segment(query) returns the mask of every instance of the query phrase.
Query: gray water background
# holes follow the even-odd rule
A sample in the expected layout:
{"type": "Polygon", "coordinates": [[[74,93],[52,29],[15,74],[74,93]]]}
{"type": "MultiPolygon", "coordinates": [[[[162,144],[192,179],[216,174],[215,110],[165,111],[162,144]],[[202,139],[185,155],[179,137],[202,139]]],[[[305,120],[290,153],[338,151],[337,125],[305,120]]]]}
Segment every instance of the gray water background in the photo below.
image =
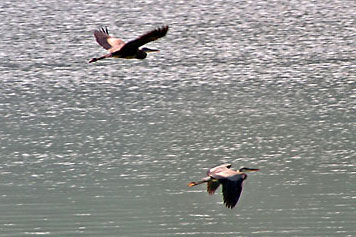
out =
{"type": "Polygon", "coordinates": [[[232,1],[47,1],[13,0],[0,2],[0,69],[1,73],[0,96],[0,236],[264,236],[356,236],[356,168],[356,56],[356,2],[352,0],[232,1]],[[114,36],[129,40],[147,31],[167,23],[171,27],[166,37],[147,46],[162,50],[144,60],[109,60],[88,64],[89,60],[106,52],[94,42],[92,31],[106,25],[114,36]],[[207,168],[224,162],[231,162],[236,169],[242,166],[261,168],[260,172],[249,175],[238,207],[232,210],[224,207],[220,190],[213,196],[208,195],[203,186],[190,188],[185,184],[204,176],[207,168]]]}

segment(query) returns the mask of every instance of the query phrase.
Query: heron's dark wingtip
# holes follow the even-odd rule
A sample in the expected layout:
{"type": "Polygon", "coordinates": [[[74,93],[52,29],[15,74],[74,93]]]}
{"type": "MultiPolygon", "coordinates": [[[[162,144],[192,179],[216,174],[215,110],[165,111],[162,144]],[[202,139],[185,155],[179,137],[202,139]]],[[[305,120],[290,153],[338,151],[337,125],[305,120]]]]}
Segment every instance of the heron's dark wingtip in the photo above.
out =
{"type": "Polygon", "coordinates": [[[170,26],[166,25],[161,28],[164,33],[164,35],[166,35],[169,29],[169,27],[170,26]]]}
{"type": "Polygon", "coordinates": [[[225,201],[225,206],[228,208],[233,209],[236,205],[237,204],[230,203],[226,203],[225,201]]]}
{"type": "Polygon", "coordinates": [[[164,37],[167,33],[169,29],[169,26],[168,25],[164,25],[164,26],[156,28],[155,33],[156,31],[156,33],[159,38],[164,37]]]}
{"type": "Polygon", "coordinates": [[[109,34],[108,27],[101,27],[101,29],[100,27],[98,31],[103,32],[101,33],[109,34]]]}

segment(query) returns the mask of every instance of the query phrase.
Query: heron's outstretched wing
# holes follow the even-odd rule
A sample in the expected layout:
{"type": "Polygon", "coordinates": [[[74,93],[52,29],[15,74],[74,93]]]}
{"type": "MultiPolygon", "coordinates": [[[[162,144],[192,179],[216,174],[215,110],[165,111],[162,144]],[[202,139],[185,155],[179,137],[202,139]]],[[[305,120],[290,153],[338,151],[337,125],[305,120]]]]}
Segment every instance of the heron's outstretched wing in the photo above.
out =
{"type": "Polygon", "coordinates": [[[223,172],[227,170],[231,167],[231,164],[224,164],[214,167],[210,168],[207,172],[208,177],[209,176],[213,176],[218,173],[223,172]]]}
{"type": "Polygon", "coordinates": [[[223,199],[226,206],[226,207],[231,208],[235,207],[241,195],[242,190],[243,176],[239,175],[238,174],[235,178],[234,176],[234,180],[230,179],[226,179],[220,180],[223,186],[222,193],[223,191],[223,199]]]}
{"type": "Polygon", "coordinates": [[[109,35],[108,30],[107,28],[102,28],[98,30],[96,30],[94,31],[94,35],[98,44],[102,46],[105,49],[111,52],[114,52],[121,49],[125,44],[125,42],[120,39],[112,37],[109,35]]]}
{"type": "Polygon", "coordinates": [[[156,40],[162,37],[164,37],[167,33],[169,28],[168,26],[164,26],[160,28],[158,28],[156,29],[146,33],[139,37],[134,40],[131,41],[124,45],[124,46],[122,49],[123,51],[128,50],[136,49],[143,45],[156,40]]]}
{"type": "Polygon", "coordinates": [[[219,181],[215,179],[211,179],[211,180],[207,182],[207,191],[210,195],[214,194],[214,193],[218,187],[219,187],[220,183],[219,181]]]}

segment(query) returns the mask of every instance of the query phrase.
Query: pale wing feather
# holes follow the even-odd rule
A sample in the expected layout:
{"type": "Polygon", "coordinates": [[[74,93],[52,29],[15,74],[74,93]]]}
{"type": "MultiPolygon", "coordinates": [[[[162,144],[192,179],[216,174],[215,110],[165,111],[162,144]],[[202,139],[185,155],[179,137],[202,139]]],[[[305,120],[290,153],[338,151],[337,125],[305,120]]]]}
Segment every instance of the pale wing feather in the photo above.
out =
{"type": "Polygon", "coordinates": [[[112,53],[121,49],[125,44],[125,42],[120,39],[111,37],[112,38],[108,38],[108,42],[112,47],[108,50],[112,53]]]}
{"type": "Polygon", "coordinates": [[[210,176],[214,174],[228,170],[231,166],[231,164],[223,164],[212,168],[208,170],[207,175],[210,176]]]}
{"type": "Polygon", "coordinates": [[[215,172],[209,175],[212,177],[219,180],[224,179],[234,179],[236,174],[239,174],[239,172],[226,168],[227,169],[219,169],[215,172]]]}
{"type": "Polygon", "coordinates": [[[96,30],[94,31],[94,35],[98,44],[102,46],[102,47],[110,52],[114,52],[121,49],[125,44],[125,42],[120,39],[112,37],[108,34],[102,29],[103,30],[96,30]]]}

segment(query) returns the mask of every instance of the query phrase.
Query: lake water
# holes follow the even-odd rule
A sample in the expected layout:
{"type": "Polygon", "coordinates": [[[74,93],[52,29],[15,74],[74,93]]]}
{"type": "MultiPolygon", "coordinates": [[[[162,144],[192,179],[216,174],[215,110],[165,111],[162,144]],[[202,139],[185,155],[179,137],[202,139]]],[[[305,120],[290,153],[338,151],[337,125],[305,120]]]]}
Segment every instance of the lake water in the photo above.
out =
{"type": "Polygon", "coordinates": [[[1,80],[0,91],[0,236],[138,236],[262,236],[356,236],[356,13],[355,0],[231,1],[43,1],[15,0],[0,2],[0,30],[2,35],[0,57],[1,80]],[[110,59],[88,64],[91,58],[103,55],[105,51],[95,42],[92,31],[105,25],[113,35],[128,40],[165,23],[171,26],[167,36],[148,45],[161,50],[142,61],[110,59]],[[244,186],[244,191],[237,207],[231,210],[224,207],[220,189],[213,197],[206,194],[204,186],[189,188],[186,183],[203,178],[207,168],[228,161],[236,168],[245,167],[261,168],[261,172],[251,173],[244,186]]]}

